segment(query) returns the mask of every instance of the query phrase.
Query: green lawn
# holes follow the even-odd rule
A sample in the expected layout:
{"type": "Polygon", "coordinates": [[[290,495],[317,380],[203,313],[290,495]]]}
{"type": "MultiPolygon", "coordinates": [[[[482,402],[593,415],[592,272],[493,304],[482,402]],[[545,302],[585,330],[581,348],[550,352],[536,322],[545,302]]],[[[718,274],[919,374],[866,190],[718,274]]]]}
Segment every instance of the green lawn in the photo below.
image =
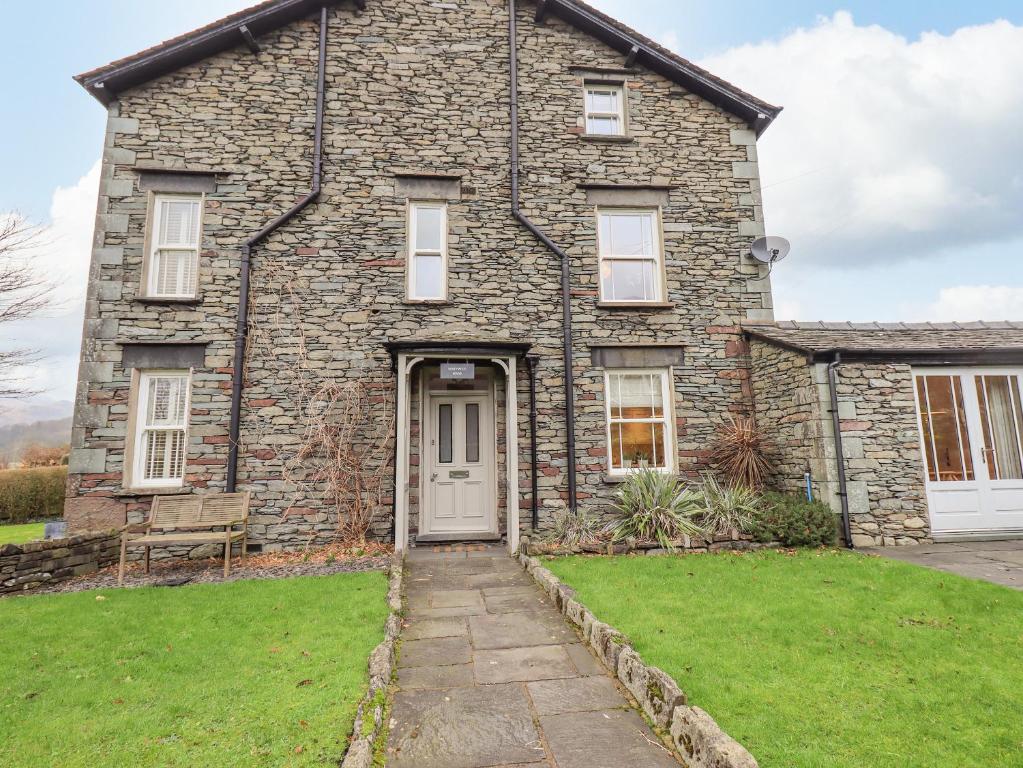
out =
{"type": "Polygon", "coordinates": [[[1022,766],[1023,758],[1023,592],[887,560],[834,551],[804,551],[794,555],[771,552],[740,556],[730,554],[675,557],[578,557],[548,560],[545,565],[578,591],[581,599],[598,617],[626,633],[644,659],[673,675],[694,704],[705,709],[732,735],[749,748],[763,768],[888,767],[925,766],[929,768],[1022,766]]]}
{"type": "Polygon", "coordinates": [[[0,526],[0,545],[7,544],[19,544],[43,538],[45,525],[44,523],[27,523],[29,524],[9,525],[4,525],[0,526]]]}
{"type": "Polygon", "coordinates": [[[215,585],[95,591],[0,600],[0,763],[4,768],[126,766],[336,766],[346,744],[358,702],[368,682],[367,657],[382,639],[386,615],[386,574],[376,572],[267,581],[241,581],[215,585]]]}

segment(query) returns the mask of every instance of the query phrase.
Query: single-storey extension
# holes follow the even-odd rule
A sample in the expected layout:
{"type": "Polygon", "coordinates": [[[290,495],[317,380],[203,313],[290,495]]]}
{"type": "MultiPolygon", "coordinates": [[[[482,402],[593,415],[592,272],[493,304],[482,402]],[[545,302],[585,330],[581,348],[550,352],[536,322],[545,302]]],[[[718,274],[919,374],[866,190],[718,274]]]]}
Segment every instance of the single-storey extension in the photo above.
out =
{"type": "Polygon", "coordinates": [[[1023,387],[1023,323],[781,323],[745,325],[751,360],[751,378],[758,423],[774,440],[780,484],[792,490],[808,487],[842,514],[845,531],[854,546],[894,545],[961,538],[1000,538],[1023,534],[1023,387]]]}

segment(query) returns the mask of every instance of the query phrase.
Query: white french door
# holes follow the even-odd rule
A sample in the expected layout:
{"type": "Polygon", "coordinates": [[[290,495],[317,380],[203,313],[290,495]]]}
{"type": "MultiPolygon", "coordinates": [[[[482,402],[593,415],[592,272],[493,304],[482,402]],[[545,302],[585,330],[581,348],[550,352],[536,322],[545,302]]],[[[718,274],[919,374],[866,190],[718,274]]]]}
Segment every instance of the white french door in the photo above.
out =
{"type": "Polygon", "coordinates": [[[995,368],[934,368],[914,370],[914,383],[931,525],[934,534],[1007,533],[1023,532],[1023,375],[1023,369],[995,368]]]}
{"type": "Polygon", "coordinates": [[[426,535],[496,533],[496,504],[494,485],[496,451],[493,427],[492,402],[489,396],[482,394],[464,395],[447,394],[429,396],[429,418],[424,450],[427,459],[423,517],[420,533],[426,535]]]}

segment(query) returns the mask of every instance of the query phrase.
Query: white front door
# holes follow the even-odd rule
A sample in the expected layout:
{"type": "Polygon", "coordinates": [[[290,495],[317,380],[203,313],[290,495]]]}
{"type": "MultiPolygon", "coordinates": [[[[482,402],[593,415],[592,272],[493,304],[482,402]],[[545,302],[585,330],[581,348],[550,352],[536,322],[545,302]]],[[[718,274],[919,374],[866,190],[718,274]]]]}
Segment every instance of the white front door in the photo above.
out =
{"type": "Polygon", "coordinates": [[[495,448],[491,399],[484,393],[460,395],[446,393],[429,396],[429,422],[424,447],[426,457],[423,519],[420,534],[435,535],[451,534],[456,535],[496,533],[496,501],[494,492],[495,448]]]}
{"type": "Polygon", "coordinates": [[[944,534],[1023,533],[1023,370],[999,368],[937,368],[914,370],[921,442],[932,531],[937,536],[944,534]]]}

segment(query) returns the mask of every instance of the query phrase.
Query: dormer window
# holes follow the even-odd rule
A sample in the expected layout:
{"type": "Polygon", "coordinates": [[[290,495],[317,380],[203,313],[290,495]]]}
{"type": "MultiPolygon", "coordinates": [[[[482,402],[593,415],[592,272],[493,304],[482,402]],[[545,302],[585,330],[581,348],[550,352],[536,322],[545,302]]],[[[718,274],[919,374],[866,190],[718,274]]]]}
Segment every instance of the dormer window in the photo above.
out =
{"type": "Polygon", "coordinates": [[[595,83],[587,83],[585,87],[585,130],[587,135],[596,136],[625,136],[626,131],[624,103],[625,99],[623,86],[619,84],[595,83]]]}

